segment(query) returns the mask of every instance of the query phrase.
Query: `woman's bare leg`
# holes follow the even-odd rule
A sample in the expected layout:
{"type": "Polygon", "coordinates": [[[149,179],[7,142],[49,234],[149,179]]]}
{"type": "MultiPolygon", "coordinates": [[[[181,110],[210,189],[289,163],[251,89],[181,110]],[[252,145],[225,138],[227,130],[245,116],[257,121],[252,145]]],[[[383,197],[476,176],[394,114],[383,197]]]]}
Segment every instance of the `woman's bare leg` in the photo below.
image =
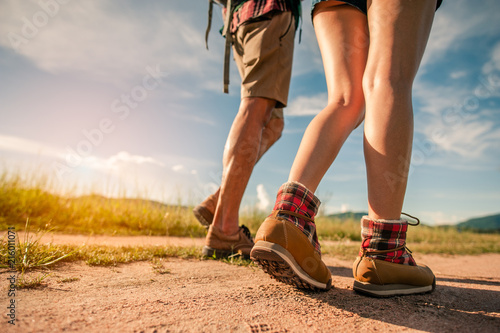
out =
{"type": "Polygon", "coordinates": [[[407,1],[403,0],[369,0],[368,5],[368,23],[370,35],[369,53],[363,81],[363,88],[366,104],[364,132],[364,150],[367,170],[369,214],[371,219],[399,220],[404,199],[411,156],[411,150],[413,133],[412,84],[420,63],[429,35],[436,5],[436,0],[407,1]]]}
{"type": "Polygon", "coordinates": [[[330,1],[316,6],[313,19],[315,30],[323,60],[328,90],[328,104],[310,123],[304,135],[289,176],[289,181],[298,181],[314,192],[328,169],[333,162],[345,141],[354,128],[362,121],[364,104],[362,88],[362,79],[367,57],[368,44],[367,20],[365,15],[355,8],[346,5],[332,6],[330,1]]]}

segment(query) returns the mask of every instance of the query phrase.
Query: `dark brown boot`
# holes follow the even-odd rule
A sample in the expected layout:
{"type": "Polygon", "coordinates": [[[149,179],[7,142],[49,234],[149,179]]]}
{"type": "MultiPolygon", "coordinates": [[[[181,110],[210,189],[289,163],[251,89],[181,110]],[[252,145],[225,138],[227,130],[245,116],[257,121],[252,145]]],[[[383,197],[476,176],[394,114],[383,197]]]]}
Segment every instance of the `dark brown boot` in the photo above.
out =
{"type": "Polygon", "coordinates": [[[202,254],[204,257],[217,258],[225,258],[239,253],[243,258],[249,259],[251,249],[254,245],[250,232],[247,227],[243,225],[239,227],[238,233],[229,236],[224,234],[224,233],[213,225],[210,225],[204,246],[202,250],[202,254]]]}
{"type": "Polygon", "coordinates": [[[206,228],[208,228],[212,224],[214,216],[218,201],[220,191],[220,187],[215,193],[210,195],[201,203],[194,208],[193,212],[198,221],[206,228]]]}

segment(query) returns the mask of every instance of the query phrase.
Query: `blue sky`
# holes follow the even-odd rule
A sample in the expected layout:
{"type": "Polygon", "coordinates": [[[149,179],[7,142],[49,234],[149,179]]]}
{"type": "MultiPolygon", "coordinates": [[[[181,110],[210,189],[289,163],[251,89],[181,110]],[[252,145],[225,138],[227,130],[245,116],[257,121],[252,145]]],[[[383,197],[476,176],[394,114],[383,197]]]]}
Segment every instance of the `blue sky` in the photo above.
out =
{"type": "MultiPolygon", "coordinates": [[[[48,175],[54,190],[82,193],[92,191],[112,195],[140,196],[171,203],[195,204],[217,187],[220,181],[222,152],[225,140],[239,103],[239,78],[236,68],[232,63],[230,95],[222,94],[222,72],[223,40],[216,30],[222,23],[221,13],[216,10],[208,51],[204,48],[207,8],[206,0],[132,1],[91,0],[87,1],[52,0],[30,1],[1,0],[0,8],[0,169],[27,175],[48,175]]],[[[415,128],[413,160],[404,210],[430,224],[452,223],[500,211],[500,44],[500,2],[493,0],[474,2],[462,0],[446,0],[436,16],[428,46],[414,88],[415,128]]],[[[271,209],[277,188],[285,182],[306,125],[326,104],[326,86],[319,52],[309,15],[310,0],[305,0],[301,43],[296,42],[289,106],[285,111],[285,130],[281,139],[258,164],[247,188],[242,209],[271,209]]],[[[366,210],[366,180],[362,146],[362,128],[351,135],[317,191],[325,213],[366,210]]]]}

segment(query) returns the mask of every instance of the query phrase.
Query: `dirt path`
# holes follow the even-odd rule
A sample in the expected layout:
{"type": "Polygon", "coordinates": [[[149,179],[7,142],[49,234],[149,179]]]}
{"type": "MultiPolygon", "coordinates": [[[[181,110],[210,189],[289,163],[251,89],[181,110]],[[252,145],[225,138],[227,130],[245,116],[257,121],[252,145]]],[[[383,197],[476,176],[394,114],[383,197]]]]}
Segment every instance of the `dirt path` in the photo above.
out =
{"type": "MultiPolygon", "coordinates": [[[[112,267],[90,267],[82,263],[68,263],[58,266],[44,288],[18,291],[15,298],[17,322],[15,327],[7,324],[6,309],[8,305],[7,284],[8,272],[0,272],[1,287],[0,304],[2,311],[0,331],[31,332],[87,331],[92,332],[315,332],[376,331],[389,332],[412,331],[437,332],[500,332],[500,254],[486,254],[478,256],[458,256],[416,255],[417,261],[432,267],[438,279],[437,288],[433,294],[379,299],[369,298],[355,294],[352,290],[351,262],[326,256],[325,261],[334,275],[335,288],[323,293],[306,292],[275,282],[257,268],[236,266],[213,260],[194,260],[168,259],[163,266],[169,271],[165,274],[155,273],[150,262],[140,262],[112,267]]],[[[160,244],[200,245],[203,241],[199,239],[185,239],[146,237],[100,237],[85,238],[87,244],[107,242],[107,245],[160,244]]],[[[54,242],[70,242],[80,244],[84,236],[56,236],[50,239],[54,242]]]]}

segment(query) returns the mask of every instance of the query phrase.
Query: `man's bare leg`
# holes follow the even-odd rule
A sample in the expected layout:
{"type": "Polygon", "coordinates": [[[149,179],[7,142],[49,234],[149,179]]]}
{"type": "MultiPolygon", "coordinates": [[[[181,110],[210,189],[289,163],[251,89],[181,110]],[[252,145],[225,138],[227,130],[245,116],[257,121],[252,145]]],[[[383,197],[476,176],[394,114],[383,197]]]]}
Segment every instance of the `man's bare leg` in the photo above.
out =
{"type": "Polygon", "coordinates": [[[232,235],[239,232],[239,227],[238,220],[241,201],[261,148],[264,127],[269,121],[272,109],[275,107],[276,101],[264,98],[254,97],[242,99],[239,111],[233,122],[225,147],[223,159],[223,175],[220,190],[219,198],[215,212],[213,221],[213,225],[227,235],[232,235]]]}
{"type": "MultiPolygon", "coordinates": [[[[282,111],[282,109],[274,109],[272,112],[271,118],[265,126],[262,132],[262,137],[257,159],[255,165],[269,149],[281,136],[284,126],[284,121],[282,111]]],[[[215,192],[207,197],[203,202],[196,206],[193,212],[198,220],[207,227],[212,223],[214,214],[219,200],[220,190],[220,186],[215,192]]]]}

